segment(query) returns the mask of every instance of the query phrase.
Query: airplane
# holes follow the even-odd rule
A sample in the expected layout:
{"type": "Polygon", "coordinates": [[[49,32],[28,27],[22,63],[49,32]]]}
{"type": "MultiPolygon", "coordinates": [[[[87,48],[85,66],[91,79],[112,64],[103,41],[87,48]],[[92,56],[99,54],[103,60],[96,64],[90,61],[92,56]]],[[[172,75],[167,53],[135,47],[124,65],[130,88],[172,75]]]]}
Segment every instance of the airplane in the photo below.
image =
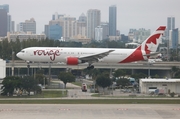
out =
{"type": "Polygon", "coordinates": [[[166,26],[159,26],[156,31],[145,40],[141,45],[134,49],[124,49],[104,48],[85,48],[55,47],[31,47],[23,49],[15,55],[19,58],[27,61],[38,62],[60,62],[64,63],[68,65],[77,65],[82,63],[86,63],[88,65],[86,69],[93,69],[94,67],[93,63],[97,63],[101,62],[106,63],[127,63],[144,60],[147,60],[152,56],[159,54],[160,53],[156,51],[160,42],[160,39],[164,32],[166,28],[166,26]]]}

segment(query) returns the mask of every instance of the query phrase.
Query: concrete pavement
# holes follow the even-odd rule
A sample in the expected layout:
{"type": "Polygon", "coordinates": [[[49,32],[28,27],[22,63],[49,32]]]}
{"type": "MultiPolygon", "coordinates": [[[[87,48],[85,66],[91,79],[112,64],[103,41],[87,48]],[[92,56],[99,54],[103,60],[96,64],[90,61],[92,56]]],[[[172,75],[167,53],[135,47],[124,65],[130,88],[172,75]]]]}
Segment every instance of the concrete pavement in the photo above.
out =
{"type": "Polygon", "coordinates": [[[180,119],[180,105],[160,104],[0,104],[0,118],[3,119],[12,119],[10,118],[17,119],[180,119]]]}

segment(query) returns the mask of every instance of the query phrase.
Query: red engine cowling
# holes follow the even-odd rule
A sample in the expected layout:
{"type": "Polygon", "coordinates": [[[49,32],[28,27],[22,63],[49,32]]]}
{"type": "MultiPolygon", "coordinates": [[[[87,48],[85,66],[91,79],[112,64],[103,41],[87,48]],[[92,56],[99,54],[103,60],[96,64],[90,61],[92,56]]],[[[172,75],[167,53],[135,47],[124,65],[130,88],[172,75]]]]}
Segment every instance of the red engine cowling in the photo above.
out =
{"type": "Polygon", "coordinates": [[[68,57],[66,60],[67,65],[78,65],[80,62],[80,60],[76,57],[68,57]]]}

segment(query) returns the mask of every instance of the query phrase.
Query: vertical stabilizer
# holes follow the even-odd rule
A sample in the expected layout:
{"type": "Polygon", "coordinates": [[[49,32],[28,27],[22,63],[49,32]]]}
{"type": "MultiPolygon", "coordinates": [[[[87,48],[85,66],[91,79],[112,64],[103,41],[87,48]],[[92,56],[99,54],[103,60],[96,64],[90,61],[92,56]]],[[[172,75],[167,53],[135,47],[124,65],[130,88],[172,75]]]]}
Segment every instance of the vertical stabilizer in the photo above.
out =
{"type": "Polygon", "coordinates": [[[146,55],[150,54],[152,52],[156,52],[160,42],[160,39],[164,32],[166,28],[166,26],[160,26],[157,30],[144,41],[137,49],[141,49],[141,50],[146,52],[146,55]]]}

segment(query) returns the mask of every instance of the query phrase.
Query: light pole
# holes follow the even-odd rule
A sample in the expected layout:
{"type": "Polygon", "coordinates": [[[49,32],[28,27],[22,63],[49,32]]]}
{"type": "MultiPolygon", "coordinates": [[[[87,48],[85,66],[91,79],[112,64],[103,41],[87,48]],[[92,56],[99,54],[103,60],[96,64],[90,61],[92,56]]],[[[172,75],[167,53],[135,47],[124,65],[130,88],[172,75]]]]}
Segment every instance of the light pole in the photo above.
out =
{"type": "Polygon", "coordinates": [[[12,76],[14,76],[14,51],[12,51],[12,68],[11,66],[12,72],[12,76]]]}
{"type": "Polygon", "coordinates": [[[30,66],[29,62],[27,62],[27,74],[29,77],[29,70],[30,66]]]}
{"type": "Polygon", "coordinates": [[[45,77],[43,78],[44,80],[44,89],[45,87],[45,77]]]}
{"type": "Polygon", "coordinates": [[[49,63],[49,75],[48,86],[50,85],[51,75],[51,62],[47,62],[49,63]]]}
{"type": "Polygon", "coordinates": [[[155,61],[153,60],[154,61],[148,60],[148,78],[152,77],[150,75],[150,66],[152,66],[155,61]]]}
{"type": "Polygon", "coordinates": [[[150,62],[148,62],[148,78],[150,78],[150,62]]]}

